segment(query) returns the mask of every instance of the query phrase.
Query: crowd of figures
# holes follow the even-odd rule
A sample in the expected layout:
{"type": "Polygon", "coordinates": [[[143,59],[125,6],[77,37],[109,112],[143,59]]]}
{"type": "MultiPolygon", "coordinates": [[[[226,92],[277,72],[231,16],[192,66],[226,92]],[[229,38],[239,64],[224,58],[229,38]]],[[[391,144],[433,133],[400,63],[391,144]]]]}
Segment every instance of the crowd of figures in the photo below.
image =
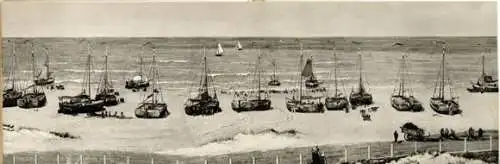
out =
{"type": "MultiPolygon", "coordinates": [[[[340,69],[337,63],[337,55],[333,47],[333,62],[333,87],[326,88],[323,81],[317,78],[314,72],[312,57],[304,59],[302,43],[300,45],[297,84],[294,88],[278,89],[281,84],[277,75],[277,60],[272,58],[273,74],[266,82],[261,76],[263,69],[260,48],[256,56],[255,68],[249,76],[253,77],[250,90],[241,90],[225,91],[214,87],[213,77],[209,76],[210,71],[204,46],[203,51],[203,70],[200,77],[200,85],[196,88],[196,92],[188,97],[184,105],[185,115],[196,116],[213,115],[222,111],[217,94],[233,94],[235,98],[231,102],[231,108],[236,112],[251,111],[273,110],[269,94],[286,94],[286,107],[290,112],[307,113],[322,113],[326,111],[348,111],[363,107],[360,111],[361,118],[366,121],[371,121],[371,113],[375,112],[380,107],[369,107],[376,104],[363,75],[363,67],[362,50],[358,48],[358,64],[359,78],[351,93],[344,93],[342,88],[338,86],[339,81],[337,75],[340,69]],[[266,90],[262,85],[267,85],[266,90]]],[[[91,116],[111,117],[106,111],[106,107],[119,105],[125,101],[120,95],[112,81],[111,74],[108,70],[108,56],[112,53],[107,45],[104,54],[104,72],[100,75],[97,90],[91,85],[94,81],[92,78],[93,66],[91,43],[89,41],[87,53],[86,68],[83,78],[81,91],[79,94],[59,97],[59,108],[58,113],[73,115],[85,113],[91,116]]],[[[126,81],[125,88],[137,92],[145,93],[140,102],[135,108],[134,113],[137,118],[164,118],[170,115],[167,103],[164,99],[162,89],[158,83],[161,77],[156,60],[156,46],[151,42],[145,42],[141,47],[137,72],[134,76],[126,81]],[[149,72],[144,71],[143,53],[146,49],[150,49],[153,58],[149,72]]],[[[15,44],[10,57],[9,78],[3,93],[4,107],[39,108],[45,106],[47,100],[42,86],[46,86],[51,90],[63,90],[64,86],[60,84],[55,85],[55,77],[49,63],[49,50],[45,48],[45,57],[44,70],[38,70],[35,65],[35,59],[36,49],[31,42],[24,42],[31,45],[32,66],[33,77],[32,84],[25,88],[19,87],[17,75],[17,60],[15,44]]],[[[442,49],[442,55],[441,64],[433,95],[429,100],[431,108],[438,114],[449,115],[462,114],[459,103],[448,80],[450,76],[445,65],[447,46],[441,42],[438,47],[442,49]],[[444,92],[448,86],[451,92],[444,92]]],[[[424,111],[421,101],[414,96],[409,81],[412,81],[408,69],[407,55],[405,53],[402,57],[396,85],[390,99],[391,105],[395,110],[403,112],[419,112],[424,111]]],[[[466,89],[470,92],[498,92],[498,81],[484,71],[484,55],[482,61],[482,71],[478,81],[472,83],[472,88],[466,89]]],[[[224,56],[222,45],[218,42],[215,56],[220,57],[224,56]]],[[[241,43],[237,40],[234,51],[240,51],[244,50],[241,43]]],[[[401,42],[392,46],[405,46],[401,42]]],[[[121,118],[126,116],[115,116],[121,118]]]]}

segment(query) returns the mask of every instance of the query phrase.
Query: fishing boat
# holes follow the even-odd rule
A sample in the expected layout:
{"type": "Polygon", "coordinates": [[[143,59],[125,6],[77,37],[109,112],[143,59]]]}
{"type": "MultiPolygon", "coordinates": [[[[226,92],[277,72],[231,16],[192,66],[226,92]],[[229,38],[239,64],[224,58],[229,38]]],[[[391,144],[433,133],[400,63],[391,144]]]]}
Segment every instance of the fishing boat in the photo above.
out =
{"type": "MultiPolygon", "coordinates": [[[[303,74],[309,72],[302,71],[302,74],[299,75],[299,89],[298,96],[293,95],[291,98],[289,97],[286,98],[286,105],[287,109],[291,112],[306,113],[321,113],[325,112],[323,103],[320,101],[322,97],[317,97],[309,95],[303,93],[303,77],[306,77],[311,75],[309,74],[303,74]]],[[[299,70],[303,63],[302,44],[300,46],[300,63],[299,70]]],[[[298,72],[301,73],[300,69],[298,72]]]]}
{"type": "Polygon", "coordinates": [[[12,107],[17,106],[17,100],[22,97],[22,93],[19,88],[17,81],[17,58],[15,48],[16,50],[15,42],[13,45],[13,49],[10,60],[11,58],[9,69],[8,81],[5,86],[10,86],[10,88],[4,88],[3,93],[3,107],[12,107]]]}
{"type": "Polygon", "coordinates": [[[306,88],[311,89],[319,87],[319,86],[321,83],[315,76],[313,72],[312,59],[312,57],[308,59],[307,60],[303,70],[302,71],[302,77],[303,75],[305,79],[306,77],[305,84],[306,88]]]}
{"type": "Polygon", "coordinates": [[[144,75],[143,70],[143,59],[142,52],[141,50],[141,54],[139,57],[139,69],[137,75],[133,77],[133,78],[126,81],[126,85],[125,86],[126,89],[132,89],[133,91],[137,90],[141,90],[146,91],[150,84],[150,83],[146,76],[144,75]]]}
{"type": "Polygon", "coordinates": [[[108,72],[108,57],[110,53],[108,47],[106,47],[105,62],[105,69],[100,81],[95,99],[98,100],[103,100],[106,107],[107,106],[113,106],[118,105],[119,101],[118,97],[119,93],[114,89],[108,72]]]}
{"type": "Polygon", "coordinates": [[[416,99],[413,95],[412,89],[409,85],[406,79],[408,75],[406,59],[406,55],[403,55],[401,64],[398,76],[399,77],[397,81],[399,81],[393,91],[391,98],[391,106],[398,111],[404,111],[419,112],[424,110],[424,109],[420,101],[416,99]]]}
{"type": "Polygon", "coordinates": [[[327,110],[343,110],[347,112],[348,110],[349,102],[347,98],[343,92],[339,90],[338,84],[338,80],[337,75],[338,77],[337,68],[337,56],[335,52],[334,53],[334,65],[335,63],[333,74],[334,72],[334,91],[333,95],[325,98],[325,106],[327,110]]]}
{"type": "Polygon", "coordinates": [[[135,116],[138,118],[151,118],[149,119],[158,118],[166,118],[169,114],[169,112],[167,108],[167,103],[164,101],[163,96],[161,92],[161,89],[158,84],[159,80],[159,71],[157,67],[154,50],[153,51],[153,61],[151,69],[153,83],[152,85],[152,89],[151,93],[146,96],[145,97],[142,102],[140,102],[138,106],[135,110],[135,116]]]}
{"type": "Polygon", "coordinates": [[[438,74],[438,78],[435,85],[434,90],[433,96],[430,99],[430,107],[437,113],[447,115],[453,115],[460,114],[463,112],[462,111],[459,107],[458,97],[454,96],[453,92],[453,88],[450,82],[449,77],[446,81],[445,60],[446,49],[444,46],[442,52],[442,57],[440,70],[438,74]],[[449,89],[450,93],[449,97],[445,97],[445,87],[449,86],[449,89]],[[447,86],[447,82],[448,80],[448,84],[447,86]]]}
{"type": "Polygon", "coordinates": [[[480,93],[489,92],[498,92],[498,79],[494,79],[493,76],[489,75],[485,73],[485,63],[484,65],[485,60],[485,56],[483,54],[482,59],[482,71],[480,76],[476,82],[471,82],[471,87],[466,89],[470,92],[482,92],[480,93]]]}
{"type": "Polygon", "coordinates": [[[275,60],[273,60],[272,63],[274,69],[273,70],[273,76],[272,74],[271,79],[268,83],[269,86],[280,86],[281,84],[281,83],[277,77],[276,75],[277,69],[277,61],[275,60]]]}
{"type": "Polygon", "coordinates": [[[104,105],[104,100],[96,100],[91,98],[91,75],[92,57],[90,53],[90,47],[89,45],[86,66],[87,66],[84,75],[81,91],[81,93],[75,96],[62,96],[58,97],[59,101],[59,106],[58,113],[64,114],[75,115],[82,113],[93,113],[103,111],[105,110],[104,105]]]}
{"type": "Polygon", "coordinates": [[[55,80],[55,77],[52,76],[53,72],[50,72],[49,56],[48,54],[50,53],[48,51],[45,47],[45,55],[46,57],[44,65],[45,69],[45,76],[42,76],[42,71],[39,71],[37,75],[35,76],[34,83],[37,85],[43,86],[45,85],[54,84],[55,80]]]}
{"type": "Polygon", "coordinates": [[[202,74],[201,83],[200,81],[201,86],[199,87],[195,97],[191,97],[191,94],[190,96],[187,100],[184,105],[185,107],[185,112],[186,114],[191,116],[206,115],[213,115],[222,111],[219,105],[219,103],[215,89],[214,87],[213,89],[213,93],[214,94],[210,95],[209,87],[209,83],[207,63],[205,52],[205,47],[203,50],[204,58],[203,56],[204,66],[204,70],[202,74]]]}
{"type": "MultiPolygon", "coordinates": [[[[18,99],[17,100],[17,106],[21,108],[39,108],[45,106],[47,101],[46,96],[44,91],[35,84],[33,84],[22,90],[22,96],[18,99]]],[[[35,53],[33,45],[33,43],[31,43],[31,47],[32,51],[31,52],[32,60],[32,64],[33,80],[36,79],[35,68],[35,53]]]]}
{"type": "Polygon", "coordinates": [[[271,101],[269,98],[268,92],[267,91],[264,97],[261,93],[265,91],[261,89],[261,73],[262,71],[260,67],[260,61],[261,57],[259,52],[259,54],[255,68],[255,73],[256,77],[257,78],[252,81],[257,81],[256,84],[257,87],[255,91],[254,87],[250,92],[251,93],[245,92],[243,94],[239,93],[235,94],[236,98],[231,103],[232,109],[237,112],[250,111],[262,111],[271,109],[271,101]]]}
{"type": "Polygon", "coordinates": [[[243,50],[243,48],[239,40],[238,42],[237,40],[236,49],[239,51],[243,50]]]}
{"type": "Polygon", "coordinates": [[[215,55],[216,56],[222,56],[224,51],[223,50],[222,46],[219,42],[217,45],[217,49],[215,55]]]}
{"type": "Polygon", "coordinates": [[[362,57],[361,52],[358,51],[359,61],[359,82],[357,90],[352,90],[349,96],[349,100],[351,104],[352,109],[356,109],[359,106],[365,105],[369,105],[373,104],[373,99],[372,94],[367,92],[364,84],[362,70],[362,57]]]}

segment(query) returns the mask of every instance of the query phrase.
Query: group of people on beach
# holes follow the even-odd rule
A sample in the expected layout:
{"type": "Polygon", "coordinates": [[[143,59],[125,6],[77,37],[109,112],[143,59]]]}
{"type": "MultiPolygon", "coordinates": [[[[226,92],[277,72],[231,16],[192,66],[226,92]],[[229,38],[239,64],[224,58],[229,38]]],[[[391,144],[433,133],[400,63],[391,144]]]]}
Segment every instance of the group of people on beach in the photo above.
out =
{"type": "Polygon", "coordinates": [[[91,114],[88,115],[92,116],[98,116],[103,118],[107,118],[112,117],[122,119],[120,118],[125,118],[125,116],[123,112],[122,113],[121,111],[119,116],[117,111],[115,111],[112,115],[112,113],[108,111],[104,111],[98,114],[95,113],[91,114]]]}
{"type": "Polygon", "coordinates": [[[312,162],[309,164],[327,164],[327,162],[324,152],[320,152],[319,147],[317,146],[312,149],[312,162]]]}

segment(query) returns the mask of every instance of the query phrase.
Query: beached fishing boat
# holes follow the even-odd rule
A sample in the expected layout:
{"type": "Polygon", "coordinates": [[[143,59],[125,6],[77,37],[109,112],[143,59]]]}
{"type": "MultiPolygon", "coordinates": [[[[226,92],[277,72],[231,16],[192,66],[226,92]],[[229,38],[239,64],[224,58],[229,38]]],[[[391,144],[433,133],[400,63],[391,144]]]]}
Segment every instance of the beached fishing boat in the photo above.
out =
{"type": "Polygon", "coordinates": [[[268,83],[269,86],[280,86],[281,84],[281,83],[276,75],[277,69],[277,61],[275,60],[272,61],[273,69],[273,76],[272,74],[271,79],[268,83]]]}
{"type": "Polygon", "coordinates": [[[215,89],[214,87],[213,90],[213,94],[211,95],[210,96],[208,72],[207,63],[205,52],[205,47],[203,50],[204,58],[203,56],[204,66],[204,70],[202,74],[201,82],[201,86],[199,87],[195,97],[189,97],[184,105],[185,107],[185,112],[186,114],[191,116],[206,115],[212,115],[218,113],[222,111],[219,105],[219,103],[215,89]]]}
{"type": "Polygon", "coordinates": [[[257,62],[255,68],[255,73],[256,79],[253,79],[254,83],[256,80],[256,88],[252,88],[249,92],[247,91],[243,93],[237,93],[235,94],[236,98],[231,103],[232,109],[237,112],[250,111],[257,111],[270,110],[271,108],[271,101],[269,98],[268,92],[266,92],[261,88],[261,74],[262,70],[260,67],[260,61],[261,57],[259,52],[257,62]],[[266,93],[263,97],[262,92],[266,93]]]}
{"type": "MultiPolygon", "coordinates": [[[[303,74],[306,73],[311,73],[302,71],[301,75],[299,75],[299,85],[298,96],[293,95],[291,98],[289,97],[286,98],[286,106],[288,110],[292,112],[305,113],[321,113],[325,112],[323,103],[320,101],[322,97],[315,97],[307,94],[303,95],[303,77],[307,77],[311,75],[309,74],[303,74]]],[[[303,63],[302,44],[300,46],[300,59],[299,70],[303,63]]],[[[300,69],[298,72],[301,73],[300,69]]]]}
{"type": "Polygon", "coordinates": [[[118,105],[119,101],[118,97],[119,93],[115,90],[111,81],[108,71],[108,56],[110,52],[109,51],[108,47],[106,47],[105,62],[105,69],[100,81],[95,99],[98,100],[103,100],[106,107],[107,106],[111,106],[118,105]]]}
{"type": "Polygon", "coordinates": [[[145,97],[142,102],[140,102],[138,106],[135,110],[135,116],[138,118],[166,118],[169,114],[169,112],[167,108],[167,103],[164,101],[160,86],[159,87],[158,81],[159,83],[159,71],[157,67],[156,60],[156,56],[154,52],[153,53],[153,61],[151,69],[153,85],[152,83],[152,89],[151,93],[146,96],[145,97]]]}
{"type": "Polygon", "coordinates": [[[17,106],[17,100],[22,97],[22,93],[20,90],[19,85],[17,82],[17,58],[15,48],[16,50],[15,42],[13,45],[13,50],[11,55],[8,75],[8,82],[4,83],[7,85],[3,85],[7,88],[4,88],[3,93],[3,107],[12,107],[17,106]]]}
{"type": "Polygon", "coordinates": [[[335,52],[334,53],[334,69],[333,73],[334,75],[334,90],[333,95],[325,98],[325,106],[327,110],[343,110],[347,112],[348,110],[349,102],[347,98],[343,92],[339,90],[338,84],[338,80],[337,76],[338,76],[337,70],[338,72],[337,65],[337,56],[335,52]]]}
{"type": "MultiPolygon", "coordinates": [[[[39,108],[45,106],[47,101],[46,96],[44,91],[35,84],[33,84],[22,90],[22,96],[18,99],[17,100],[17,106],[21,108],[39,108]]],[[[32,64],[33,80],[36,79],[35,68],[35,53],[33,45],[33,43],[31,43],[31,47],[32,51],[31,52],[32,60],[32,64]]]]}
{"type": "Polygon", "coordinates": [[[302,71],[302,77],[303,75],[305,79],[306,77],[305,84],[306,88],[311,89],[319,87],[319,86],[321,83],[315,76],[313,70],[312,57],[308,59],[307,59],[303,70],[302,71]]]}
{"type": "Polygon", "coordinates": [[[222,56],[224,51],[223,50],[222,46],[219,42],[217,45],[217,49],[215,55],[216,56],[222,56]]]}
{"type": "Polygon", "coordinates": [[[482,71],[480,76],[476,82],[471,82],[471,87],[466,89],[470,92],[482,92],[480,93],[489,92],[498,92],[498,79],[494,79],[493,76],[489,75],[485,73],[485,63],[484,65],[485,60],[485,56],[483,55],[481,59],[482,59],[482,71]]]}
{"type": "Polygon", "coordinates": [[[141,54],[139,57],[139,69],[136,76],[132,77],[132,79],[127,80],[125,86],[126,89],[132,89],[133,91],[138,90],[142,90],[146,91],[150,84],[150,83],[146,76],[144,75],[143,70],[143,59],[142,52],[141,50],[141,54]]]}
{"type": "Polygon", "coordinates": [[[95,100],[91,98],[91,71],[92,61],[90,53],[90,47],[89,45],[86,66],[86,70],[84,74],[82,86],[81,93],[75,96],[62,96],[58,97],[59,99],[59,106],[58,113],[64,114],[75,115],[81,113],[92,113],[106,110],[104,109],[104,100],[95,100]]]}
{"type": "Polygon", "coordinates": [[[444,46],[442,52],[442,57],[440,70],[438,73],[438,78],[435,85],[434,89],[434,93],[432,97],[430,99],[430,107],[437,113],[447,115],[451,115],[460,114],[463,112],[462,111],[459,107],[458,97],[454,96],[453,92],[453,88],[448,77],[448,80],[445,80],[447,76],[446,77],[445,60],[446,49],[444,46]],[[449,89],[450,93],[449,97],[445,97],[445,87],[449,85],[449,89]]]}
{"type": "Polygon", "coordinates": [[[361,52],[358,52],[359,58],[359,82],[357,90],[352,90],[349,97],[349,100],[351,104],[352,109],[356,109],[359,106],[365,105],[369,105],[373,104],[373,99],[372,94],[367,92],[364,84],[362,70],[362,57],[361,52]]]}
{"type": "Polygon", "coordinates": [[[238,42],[237,40],[236,49],[239,51],[243,50],[243,48],[239,40],[238,42]]]}
{"type": "Polygon", "coordinates": [[[397,81],[399,81],[393,91],[391,98],[391,106],[398,111],[404,111],[419,112],[424,110],[424,109],[420,101],[416,99],[413,95],[412,89],[409,85],[406,78],[408,77],[406,58],[406,55],[403,55],[401,64],[398,76],[399,77],[397,81]]]}
{"type": "Polygon", "coordinates": [[[42,76],[42,71],[38,71],[36,75],[35,76],[34,82],[36,85],[40,85],[40,86],[53,84],[55,82],[55,78],[52,74],[54,73],[52,72],[50,72],[49,53],[47,49],[45,47],[45,55],[46,57],[44,65],[45,69],[45,76],[42,76]]]}

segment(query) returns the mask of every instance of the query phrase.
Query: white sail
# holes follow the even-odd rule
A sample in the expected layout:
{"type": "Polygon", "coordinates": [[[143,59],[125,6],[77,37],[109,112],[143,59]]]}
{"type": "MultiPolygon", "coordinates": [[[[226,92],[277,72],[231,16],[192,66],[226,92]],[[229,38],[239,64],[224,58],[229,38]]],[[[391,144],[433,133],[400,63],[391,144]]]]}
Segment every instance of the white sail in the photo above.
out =
{"type": "Polygon", "coordinates": [[[237,42],[237,47],[235,48],[240,49],[242,49],[243,48],[240,42],[238,40],[237,42]]]}
{"type": "Polygon", "coordinates": [[[216,54],[223,54],[223,49],[220,43],[219,42],[217,46],[217,50],[216,54]]]}

